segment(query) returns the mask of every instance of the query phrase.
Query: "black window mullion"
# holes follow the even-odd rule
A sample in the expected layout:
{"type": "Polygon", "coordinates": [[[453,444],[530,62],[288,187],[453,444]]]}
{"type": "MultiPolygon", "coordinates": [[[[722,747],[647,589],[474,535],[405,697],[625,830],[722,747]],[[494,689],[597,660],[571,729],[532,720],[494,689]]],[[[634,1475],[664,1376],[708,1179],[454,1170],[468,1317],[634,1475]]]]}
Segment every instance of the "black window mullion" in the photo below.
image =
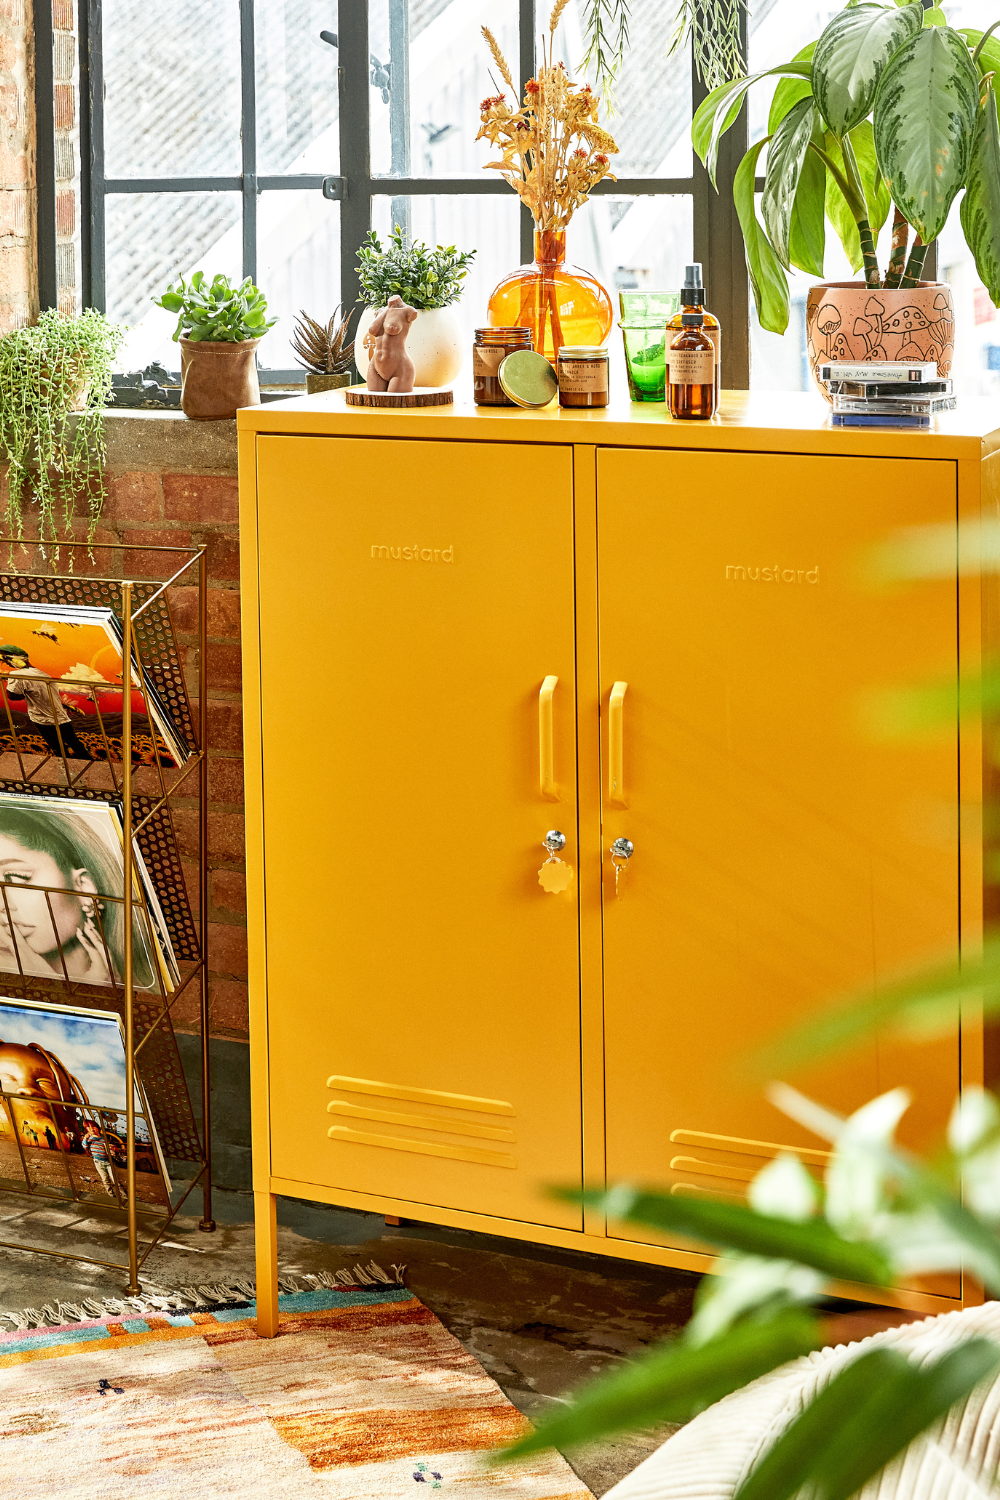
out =
{"type": "Polygon", "coordinates": [[[360,290],[356,269],[356,255],[371,225],[370,113],[369,80],[368,0],[341,0],[338,9],[338,71],[341,171],[345,182],[345,194],[340,206],[341,260],[341,301],[346,308],[354,308],[360,290]]]}
{"type": "Polygon", "coordinates": [[[105,258],[105,175],[103,113],[103,69],[101,0],[79,0],[78,23],[80,40],[81,186],[81,250],[83,295],[85,304],[106,312],[105,258]]]}
{"type": "MultiPolygon", "coordinates": [[[[750,382],[749,314],[749,284],[742,234],[733,196],[735,172],[748,147],[748,108],[745,101],[737,120],[720,141],[717,168],[717,191],[711,186],[706,169],[696,157],[694,164],[694,227],[695,259],[702,261],[708,307],[719,319],[722,326],[722,385],[724,389],[748,389],[750,382]]],[[[708,92],[694,69],[692,54],[693,107],[696,111],[708,92]]],[[[747,56],[747,20],[745,8],[741,7],[741,55],[747,56]]]]}
{"type": "Polygon", "coordinates": [[[42,310],[58,307],[58,294],[55,172],[54,67],[54,40],[52,0],[33,0],[35,144],[36,154],[36,246],[39,305],[42,310]]]}
{"type": "Polygon", "coordinates": [[[254,0],[240,0],[241,92],[242,248],[243,277],[250,276],[255,282],[257,277],[257,223],[256,94],[254,20],[254,0]]]}

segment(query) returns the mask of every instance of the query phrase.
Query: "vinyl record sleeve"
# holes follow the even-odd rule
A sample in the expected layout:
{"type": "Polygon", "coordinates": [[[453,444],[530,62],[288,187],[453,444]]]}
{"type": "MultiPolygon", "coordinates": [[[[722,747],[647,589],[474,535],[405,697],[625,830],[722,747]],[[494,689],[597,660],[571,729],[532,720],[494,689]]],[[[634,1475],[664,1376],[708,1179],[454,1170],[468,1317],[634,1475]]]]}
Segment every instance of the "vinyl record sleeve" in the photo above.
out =
{"type": "MultiPolygon", "coordinates": [[[[71,739],[62,745],[67,753],[79,758],[79,747],[92,759],[121,761],[123,724],[123,632],[114,612],[104,608],[0,601],[0,745],[11,739],[12,722],[19,741],[38,742],[31,747],[42,753],[60,753],[54,724],[71,739]]],[[[192,752],[151,684],[146,693],[132,688],[132,755],[141,762],[182,765],[192,752]]],[[[138,664],[133,660],[133,672],[138,676],[138,664]]]]}
{"type": "MultiPolygon", "coordinates": [[[[0,1089],[9,1097],[0,1097],[0,1180],[14,1182],[28,1170],[34,1186],[60,1189],[68,1179],[76,1191],[98,1198],[126,1199],[125,1132],[126,1105],[125,1037],[122,1019],[114,1012],[0,996],[0,1089]],[[95,1152],[90,1143],[97,1137],[104,1145],[95,1152]]],[[[136,1071],[136,1206],[168,1211],[171,1182],[138,1067],[136,1071]]]]}

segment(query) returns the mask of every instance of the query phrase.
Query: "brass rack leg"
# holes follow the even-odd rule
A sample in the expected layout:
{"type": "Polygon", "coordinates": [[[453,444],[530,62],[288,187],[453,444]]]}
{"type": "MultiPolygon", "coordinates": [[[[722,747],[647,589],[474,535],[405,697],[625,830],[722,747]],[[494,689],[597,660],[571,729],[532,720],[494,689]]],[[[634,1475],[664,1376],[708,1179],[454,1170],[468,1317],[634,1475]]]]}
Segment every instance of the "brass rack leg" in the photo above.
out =
{"type": "Polygon", "coordinates": [[[276,1201],[275,1195],[261,1191],[255,1191],[256,1286],[257,1290],[257,1334],[263,1338],[273,1338],[278,1332],[277,1240],[276,1201]]]}

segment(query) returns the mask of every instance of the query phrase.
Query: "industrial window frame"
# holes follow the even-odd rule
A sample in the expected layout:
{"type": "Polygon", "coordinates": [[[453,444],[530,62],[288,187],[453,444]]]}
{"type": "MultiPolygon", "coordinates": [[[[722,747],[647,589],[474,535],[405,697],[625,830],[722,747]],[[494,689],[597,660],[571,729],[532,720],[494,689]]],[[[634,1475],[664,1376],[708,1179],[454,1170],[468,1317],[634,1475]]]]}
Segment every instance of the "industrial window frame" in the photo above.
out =
{"type": "MultiPolygon", "coordinates": [[[[357,296],[356,254],[370,227],[373,199],[386,196],[400,200],[417,195],[476,195],[511,192],[497,176],[437,178],[411,175],[403,128],[392,132],[396,172],[373,176],[370,157],[370,56],[368,38],[369,0],[339,0],[337,37],[340,120],[340,175],[258,174],[256,156],[254,0],[240,0],[242,169],[240,175],[108,179],[104,173],[103,114],[102,0],[79,0],[82,275],[84,305],[106,309],[105,204],[108,196],[142,192],[239,191],[242,199],[243,274],[256,278],[258,194],[263,191],[314,189],[341,203],[341,299],[350,306],[357,296]]],[[[729,389],[749,386],[749,297],[743,243],[731,191],[734,172],[747,146],[746,109],[722,142],[715,192],[701,163],[695,158],[691,178],[627,177],[600,184],[595,191],[620,196],[689,196],[693,201],[694,259],[702,261],[714,308],[725,329],[722,379],[729,389]]],[[[36,115],[38,135],[38,268],[41,307],[57,306],[52,37],[51,0],[33,0],[36,44],[36,115]]],[[[521,85],[535,72],[536,0],[519,0],[519,69],[521,85]]],[[[408,11],[406,0],[390,0],[390,38],[406,56],[408,11]]],[[[521,259],[532,259],[532,222],[528,210],[521,208],[521,259]]],[[[304,380],[303,370],[267,370],[269,379],[304,380]]],[[[400,122],[406,121],[406,75],[397,96],[400,122]]],[[[705,89],[693,71],[694,104],[704,97],[705,89]]]]}

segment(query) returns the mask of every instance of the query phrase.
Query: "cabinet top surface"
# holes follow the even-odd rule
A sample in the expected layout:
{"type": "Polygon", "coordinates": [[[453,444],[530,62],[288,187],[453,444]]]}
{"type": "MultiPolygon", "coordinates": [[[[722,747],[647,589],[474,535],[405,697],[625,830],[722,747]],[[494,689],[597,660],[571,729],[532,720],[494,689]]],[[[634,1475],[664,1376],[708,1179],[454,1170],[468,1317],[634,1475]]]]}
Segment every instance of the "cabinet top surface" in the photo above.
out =
{"type": "Polygon", "coordinates": [[[620,397],[604,409],[586,410],[562,408],[555,402],[540,411],[475,406],[469,398],[458,394],[453,406],[391,411],[346,406],[342,389],[312,396],[296,397],[238,411],[239,431],[256,433],[503,442],[507,441],[650,447],[850,454],[919,458],[981,459],[1000,449],[1000,403],[986,398],[960,399],[957,410],[939,415],[929,430],[878,428],[849,429],[832,427],[828,404],[817,393],[723,392],[719,412],[711,421],[674,421],[660,404],[639,405],[620,397]]]}

